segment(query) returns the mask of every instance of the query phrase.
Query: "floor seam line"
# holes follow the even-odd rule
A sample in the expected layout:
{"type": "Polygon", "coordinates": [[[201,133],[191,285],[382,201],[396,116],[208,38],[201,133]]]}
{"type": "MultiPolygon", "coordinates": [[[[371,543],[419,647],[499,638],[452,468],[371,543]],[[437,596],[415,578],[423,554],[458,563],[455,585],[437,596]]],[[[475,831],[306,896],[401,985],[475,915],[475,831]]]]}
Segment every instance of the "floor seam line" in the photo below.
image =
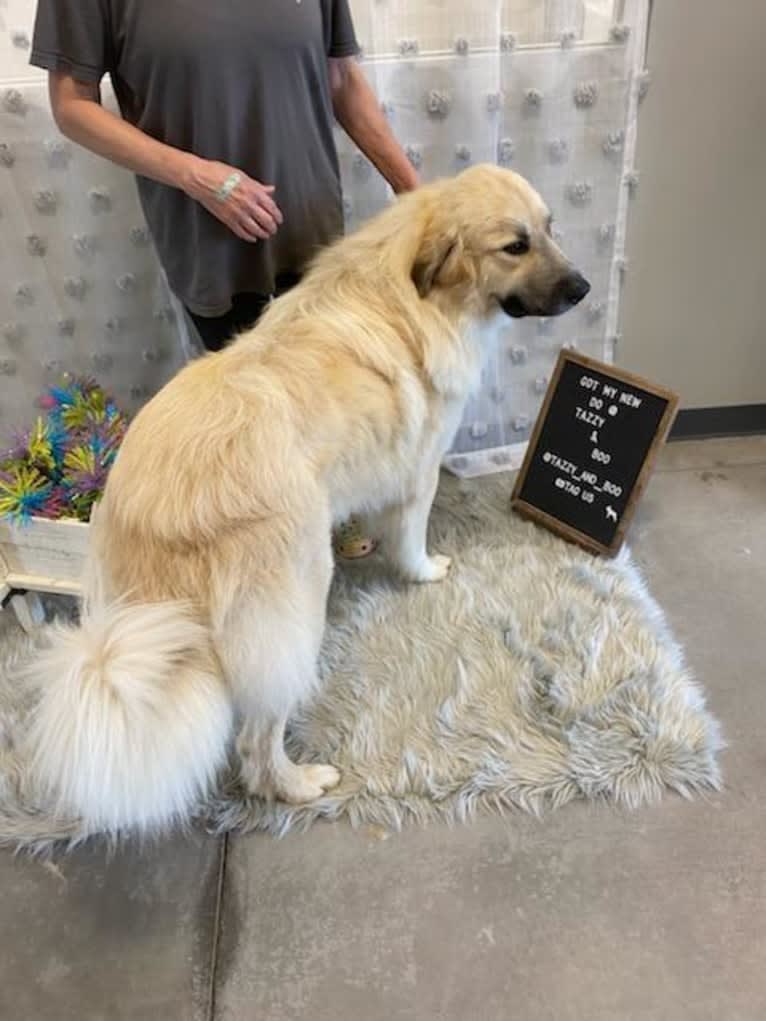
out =
{"type": "Polygon", "coordinates": [[[221,934],[226,869],[228,860],[229,834],[224,834],[220,853],[216,889],[216,898],[213,925],[213,938],[210,957],[210,973],[207,1002],[206,1021],[214,1021],[216,1006],[216,986],[221,934]]]}

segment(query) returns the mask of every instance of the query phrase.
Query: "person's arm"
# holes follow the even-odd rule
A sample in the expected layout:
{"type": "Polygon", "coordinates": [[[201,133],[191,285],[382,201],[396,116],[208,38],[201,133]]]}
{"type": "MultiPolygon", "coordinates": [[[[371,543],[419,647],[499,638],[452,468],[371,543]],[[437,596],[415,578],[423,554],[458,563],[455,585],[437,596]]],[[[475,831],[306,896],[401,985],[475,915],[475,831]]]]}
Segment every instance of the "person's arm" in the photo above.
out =
{"type": "Polygon", "coordinates": [[[418,175],[393,134],[386,118],[361,68],[353,57],[329,59],[330,79],[333,107],[337,121],[389,183],[396,193],[412,190],[418,186],[418,175]]]}
{"type": "Polygon", "coordinates": [[[253,180],[241,171],[222,163],[206,160],[160,142],[101,106],[100,86],[96,83],[79,81],[67,73],[49,72],[49,94],[54,119],[62,134],[91,151],[140,175],[181,190],[201,204],[242,239],[252,241],[273,235],[282,221],[282,215],[272,196],[274,188],[253,180]],[[233,173],[240,174],[240,181],[224,202],[215,194],[233,173]]]}

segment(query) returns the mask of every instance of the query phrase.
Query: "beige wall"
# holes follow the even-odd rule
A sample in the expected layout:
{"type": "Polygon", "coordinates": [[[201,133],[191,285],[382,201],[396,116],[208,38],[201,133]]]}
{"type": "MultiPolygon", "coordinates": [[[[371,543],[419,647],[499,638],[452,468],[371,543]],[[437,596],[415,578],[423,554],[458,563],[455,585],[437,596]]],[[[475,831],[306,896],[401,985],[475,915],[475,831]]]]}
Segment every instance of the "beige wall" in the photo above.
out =
{"type": "Polygon", "coordinates": [[[685,408],[766,402],[766,0],[656,0],[651,23],[648,62],[653,79],[639,119],[637,165],[641,180],[632,207],[628,238],[628,265],[622,311],[622,339],[616,356],[620,364],[680,390],[685,408]]]}

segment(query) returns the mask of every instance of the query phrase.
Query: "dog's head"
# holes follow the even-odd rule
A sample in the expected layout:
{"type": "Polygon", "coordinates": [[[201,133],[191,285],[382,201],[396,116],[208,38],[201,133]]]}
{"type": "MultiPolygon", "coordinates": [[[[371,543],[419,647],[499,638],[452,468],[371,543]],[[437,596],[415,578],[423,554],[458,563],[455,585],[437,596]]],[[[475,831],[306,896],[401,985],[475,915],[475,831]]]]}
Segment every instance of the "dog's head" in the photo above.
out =
{"type": "Polygon", "coordinates": [[[489,316],[499,308],[511,317],[560,315],[580,302],[591,289],[586,279],[573,267],[551,236],[551,214],[539,194],[518,174],[490,165],[479,165],[433,187],[430,208],[411,275],[421,298],[438,291],[441,304],[454,302],[480,316],[489,316]]]}

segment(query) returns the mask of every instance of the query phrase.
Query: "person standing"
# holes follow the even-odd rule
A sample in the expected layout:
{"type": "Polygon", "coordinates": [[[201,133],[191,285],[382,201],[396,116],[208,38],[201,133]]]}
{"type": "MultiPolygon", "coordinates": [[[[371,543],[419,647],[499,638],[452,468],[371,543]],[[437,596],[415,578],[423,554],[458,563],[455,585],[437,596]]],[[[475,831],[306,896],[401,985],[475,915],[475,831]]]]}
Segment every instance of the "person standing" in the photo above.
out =
{"type": "MultiPolygon", "coordinates": [[[[359,49],[347,0],[223,0],[162,0],[38,0],[30,63],[48,71],[51,106],[58,128],[71,140],[135,173],[143,211],[170,286],[189,312],[208,351],[220,350],[235,333],[254,324],[269,300],[295,284],[314,253],[343,232],[343,215],[339,166],[333,133],[335,119],[397,193],[417,187],[417,174],[396,139],[356,59],[359,49]],[[109,73],[121,116],[102,108],[100,82],[109,73]]],[[[340,552],[353,557],[368,552],[372,545],[352,523],[343,529],[340,552]]]]}

